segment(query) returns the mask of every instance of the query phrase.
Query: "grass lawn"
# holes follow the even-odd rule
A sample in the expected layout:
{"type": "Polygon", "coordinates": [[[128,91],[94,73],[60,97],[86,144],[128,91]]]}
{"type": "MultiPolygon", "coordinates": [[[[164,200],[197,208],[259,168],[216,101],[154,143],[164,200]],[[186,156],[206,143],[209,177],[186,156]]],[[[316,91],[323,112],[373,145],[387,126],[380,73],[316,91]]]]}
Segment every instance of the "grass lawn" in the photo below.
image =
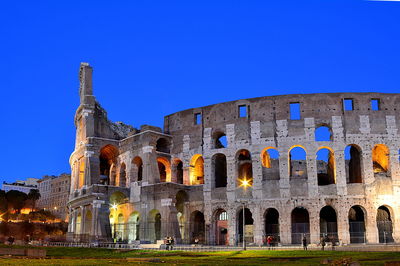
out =
{"type": "Polygon", "coordinates": [[[337,265],[350,265],[345,262],[357,262],[363,265],[388,265],[400,265],[400,252],[353,252],[331,251],[304,251],[300,250],[292,251],[267,251],[269,250],[246,251],[202,252],[162,251],[152,251],[134,250],[130,251],[102,249],[76,248],[47,247],[47,255],[46,259],[33,259],[10,257],[0,257],[0,265],[27,265],[31,266],[38,265],[100,265],[155,264],[202,265],[257,265],[261,264],[274,265],[318,265],[322,264],[337,265]],[[399,264],[390,264],[395,262],[399,264]]]}

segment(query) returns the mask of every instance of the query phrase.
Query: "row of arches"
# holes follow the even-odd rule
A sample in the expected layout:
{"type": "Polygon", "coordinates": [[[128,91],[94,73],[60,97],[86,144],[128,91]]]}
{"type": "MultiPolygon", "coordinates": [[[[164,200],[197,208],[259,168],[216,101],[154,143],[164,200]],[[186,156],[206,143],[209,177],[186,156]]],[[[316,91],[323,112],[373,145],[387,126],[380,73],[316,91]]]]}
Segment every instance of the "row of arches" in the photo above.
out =
{"type": "MultiPolygon", "coordinates": [[[[103,184],[126,187],[128,180],[127,175],[133,181],[141,181],[143,178],[143,161],[141,157],[137,156],[132,159],[130,171],[128,175],[126,163],[121,163],[117,169],[118,149],[111,145],[107,145],[100,150],[100,184],[103,184]]],[[[322,146],[317,150],[316,157],[318,185],[328,185],[336,183],[336,176],[335,153],[330,147],[322,146]]],[[[350,144],[344,149],[344,154],[347,183],[362,183],[362,170],[363,161],[361,148],[354,144],[350,144]]],[[[288,150],[288,171],[290,178],[307,178],[307,156],[305,148],[300,145],[295,145],[288,150]]],[[[172,177],[174,177],[174,182],[184,184],[184,171],[183,162],[178,159],[174,159],[171,166],[170,160],[165,157],[160,156],[156,158],[160,177],[160,182],[172,182],[172,177]]],[[[263,180],[269,180],[280,179],[280,156],[278,150],[273,147],[267,147],[261,153],[261,158],[263,180]]],[[[372,162],[375,175],[390,175],[390,155],[388,147],[383,144],[376,144],[372,150],[372,162]]],[[[213,187],[226,187],[228,175],[226,156],[222,153],[217,153],[211,158],[212,166],[213,187]]],[[[244,178],[252,179],[252,164],[253,162],[251,154],[248,150],[242,149],[237,152],[235,158],[236,168],[235,170],[239,179],[244,178]]],[[[196,154],[192,156],[189,165],[189,176],[187,184],[192,185],[197,185],[204,184],[204,160],[201,154],[196,154]]],[[[84,160],[79,160],[79,166],[78,181],[75,188],[79,188],[83,185],[85,167],[84,160]]]]}

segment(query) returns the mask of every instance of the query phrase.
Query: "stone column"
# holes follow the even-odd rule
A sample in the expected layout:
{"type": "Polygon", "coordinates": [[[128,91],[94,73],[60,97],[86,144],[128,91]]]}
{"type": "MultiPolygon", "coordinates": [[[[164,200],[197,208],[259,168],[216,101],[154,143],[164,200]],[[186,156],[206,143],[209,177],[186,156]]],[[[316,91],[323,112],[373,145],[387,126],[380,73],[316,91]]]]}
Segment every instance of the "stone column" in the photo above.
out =
{"type": "Polygon", "coordinates": [[[315,243],[315,244],[319,243],[320,239],[320,220],[319,213],[318,209],[315,209],[313,208],[309,210],[310,228],[310,243],[315,243]]]}
{"type": "Polygon", "coordinates": [[[308,194],[310,198],[317,198],[319,195],[318,187],[317,166],[316,159],[316,155],[314,150],[309,150],[311,151],[307,151],[307,176],[308,190],[308,194]]]}
{"type": "Polygon", "coordinates": [[[289,198],[290,196],[290,177],[288,161],[288,154],[286,149],[286,151],[281,149],[279,149],[280,158],[279,159],[279,166],[280,178],[279,182],[280,194],[281,198],[289,198]]]}
{"type": "Polygon", "coordinates": [[[376,220],[377,211],[371,208],[371,209],[367,211],[367,214],[364,214],[365,223],[366,231],[366,242],[372,244],[378,243],[379,241],[378,234],[378,230],[376,220]]]}
{"type": "Polygon", "coordinates": [[[79,234],[84,234],[85,232],[85,225],[86,211],[84,206],[80,206],[81,215],[81,219],[80,230],[79,234]]]}
{"type": "Polygon", "coordinates": [[[337,211],[337,217],[338,235],[339,241],[340,241],[344,244],[348,244],[350,243],[349,224],[349,220],[348,215],[349,211],[347,208],[346,210],[344,206],[338,206],[337,211]]]}
{"type": "Polygon", "coordinates": [[[281,209],[279,213],[279,227],[280,233],[279,231],[280,236],[280,240],[281,244],[291,244],[291,212],[293,208],[294,207],[289,204],[291,203],[289,203],[281,209]]]}
{"type": "Polygon", "coordinates": [[[364,179],[364,183],[367,185],[368,185],[374,182],[374,174],[373,170],[372,153],[371,148],[368,144],[368,146],[363,148],[362,153],[362,167],[363,165],[362,171],[362,175],[364,179]]]}
{"type": "Polygon", "coordinates": [[[252,154],[252,160],[253,180],[253,186],[252,188],[253,198],[257,199],[261,199],[262,197],[262,189],[263,191],[262,182],[262,167],[260,153],[259,151],[253,151],[252,154]]]}
{"type": "Polygon", "coordinates": [[[237,177],[237,172],[235,158],[234,156],[229,156],[229,155],[226,157],[227,161],[227,187],[226,191],[227,195],[227,202],[231,204],[235,202],[236,196],[235,194],[236,190],[236,186],[238,175],[237,177]]]}
{"type": "Polygon", "coordinates": [[[347,189],[346,170],[344,154],[344,150],[340,149],[334,151],[336,173],[335,171],[336,176],[336,180],[337,194],[342,196],[347,194],[347,189]]]}
{"type": "Polygon", "coordinates": [[[143,154],[143,183],[151,184],[158,183],[159,181],[159,175],[155,174],[159,172],[155,170],[156,162],[156,161],[153,155],[153,151],[154,147],[149,145],[150,146],[145,146],[142,148],[143,154]]]}
{"type": "Polygon", "coordinates": [[[261,246],[263,243],[263,224],[262,219],[263,221],[262,213],[259,206],[257,205],[254,206],[252,214],[253,216],[254,234],[254,240],[255,244],[261,246]]]}
{"type": "Polygon", "coordinates": [[[235,246],[237,243],[237,213],[235,208],[233,204],[232,207],[230,209],[226,210],[228,214],[228,229],[229,245],[231,246],[235,246]]]}

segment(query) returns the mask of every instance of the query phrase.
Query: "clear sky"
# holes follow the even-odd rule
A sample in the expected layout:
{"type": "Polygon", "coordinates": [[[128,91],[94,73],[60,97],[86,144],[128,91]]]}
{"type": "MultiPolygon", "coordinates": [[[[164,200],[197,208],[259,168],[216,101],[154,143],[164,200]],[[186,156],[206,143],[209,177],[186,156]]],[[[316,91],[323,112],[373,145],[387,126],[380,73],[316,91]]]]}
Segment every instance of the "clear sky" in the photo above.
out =
{"type": "Polygon", "coordinates": [[[299,93],[367,91],[400,92],[400,2],[377,2],[357,0],[227,1],[175,1],[2,1],[0,9],[0,57],[1,97],[0,136],[2,144],[0,175],[0,182],[66,172],[70,172],[68,160],[74,146],[75,131],[73,120],[78,103],[78,71],[80,62],[89,62],[94,68],[94,92],[97,99],[107,111],[111,121],[122,121],[139,128],[142,123],[162,126],[163,116],[184,109],[244,98],[282,94],[299,93]]]}

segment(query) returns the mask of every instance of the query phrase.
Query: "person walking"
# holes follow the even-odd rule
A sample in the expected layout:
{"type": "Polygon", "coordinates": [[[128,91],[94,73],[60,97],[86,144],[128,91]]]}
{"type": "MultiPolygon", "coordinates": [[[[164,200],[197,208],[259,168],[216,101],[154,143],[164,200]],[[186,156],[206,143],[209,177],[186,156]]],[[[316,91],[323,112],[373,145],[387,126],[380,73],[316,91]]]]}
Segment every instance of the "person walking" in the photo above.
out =
{"type": "Polygon", "coordinates": [[[302,242],[303,246],[303,250],[307,250],[307,239],[305,235],[303,235],[302,242]]]}
{"type": "Polygon", "coordinates": [[[270,236],[267,237],[267,242],[268,250],[270,250],[272,245],[272,237],[270,236]]]}
{"type": "Polygon", "coordinates": [[[326,244],[325,237],[322,237],[320,238],[321,250],[324,251],[324,248],[326,244]]]}

